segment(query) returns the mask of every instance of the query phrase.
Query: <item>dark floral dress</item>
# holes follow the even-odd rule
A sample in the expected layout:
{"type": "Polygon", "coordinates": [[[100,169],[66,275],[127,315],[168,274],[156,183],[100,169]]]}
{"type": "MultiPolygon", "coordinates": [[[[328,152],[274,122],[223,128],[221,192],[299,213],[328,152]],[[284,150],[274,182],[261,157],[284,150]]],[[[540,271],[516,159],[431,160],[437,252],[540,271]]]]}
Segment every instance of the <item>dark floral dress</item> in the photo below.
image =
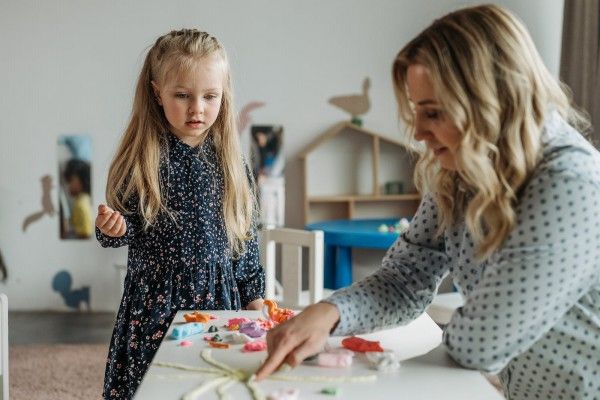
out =
{"type": "MultiPolygon", "coordinates": [[[[252,239],[246,243],[246,252],[238,258],[233,258],[229,249],[222,215],[223,177],[213,142],[210,138],[196,148],[190,147],[170,133],[163,146],[160,172],[164,195],[172,217],[162,213],[153,226],[144,231],[141,217],[135,213],[125,216],[127,227],[126,234],[118,239],[105,236],[96,229],[97,238],[103,247],[117,247],[128,245],[128,264],[123,294],[115,324],[108,355],[103,395],[105,399],[128,399],[132,398],[177,311],[181,309],[241,309],[254,300],[264,296],[264,272],[260,263],[255,230],[252,239]]],[[[135,211],[135,198],[130,204],[135,211]]]]}

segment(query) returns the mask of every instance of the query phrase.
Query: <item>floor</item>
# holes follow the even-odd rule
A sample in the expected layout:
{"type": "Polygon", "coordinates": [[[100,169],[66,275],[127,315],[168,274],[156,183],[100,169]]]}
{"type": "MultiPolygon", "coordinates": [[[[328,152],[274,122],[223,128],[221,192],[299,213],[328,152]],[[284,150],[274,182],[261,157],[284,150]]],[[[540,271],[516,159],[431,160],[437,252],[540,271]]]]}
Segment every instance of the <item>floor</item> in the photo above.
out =
{"type": "Polygon", "coordinates": [[[88,343],[109,343],[114,323],[115,313],[109,312],[59,312],[37,311],[28,312],[17,311],[9,313],[9,345],[43,344],[54,344],[61,343],[65,344],[88,343]]]}

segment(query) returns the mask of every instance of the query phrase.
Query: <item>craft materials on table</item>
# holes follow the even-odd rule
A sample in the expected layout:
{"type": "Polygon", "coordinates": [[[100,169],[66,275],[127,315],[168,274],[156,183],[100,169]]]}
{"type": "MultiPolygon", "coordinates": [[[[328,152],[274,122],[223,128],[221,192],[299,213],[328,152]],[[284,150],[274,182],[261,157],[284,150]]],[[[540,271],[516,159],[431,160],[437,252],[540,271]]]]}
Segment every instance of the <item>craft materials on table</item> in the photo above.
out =
{"type": "Polygon", "coordinates": [[[340,389],[336,387],[326,387],[322,389],[320,393],[325,395],[336,396],[340,393],[340,389]]]}
{"type": "Polygon", "coordinates": [[[353,351],[358,352],[381,352],[385,351],[381,347],[378,341],[369,341],[355,336],[351,336],[342,340],[342,345],[346,348],[353,351]]]}
{"type": "Polygon", "coordinates": [[[343,368],[351,366],[354,354],[354,352],[346,349],[341,348],[339,349],[334,349],[322,352],[318,354],[317,362],[319,366],[328,367],[339,368],[343,368]]]}
{"type": "Polygon", "coordinates": [[[299,397],[299,390],[295,388],[288,388],[284,389],[280,389],[275,391],[271,393],[267,396],[267,400],[297,400],[299,397]]]}
{"type": "Polygon", "coordinates": [[[242,351],[246,352],[250,352],[263,351],[267,349],[267,343],[263,341],[250,341],[252,342],[245,343],[242,349],[242,351]]]}
{"type": "Polygon", "coordinates": [[[207,313],[203,313],[198,311],[194,311],[194,312],[184,314],[184,318],[186,322],[193,322],[206,323],[210,321],[211,320],[216,319],[216,317],[212,315],[207,313]]]}
{"type": "MultiPolygon", "coordinates": [[[[213,358],[211,353],[211,349],[204,349],[201,354],[202,359],[212,367],[197,367],[175,363],[159,362],[152,363],[157,367],[174,368],[182,370],[215,375],[213,379],[206,381],[196,388],[182,396],[182,400],[194,400],[200,397],[202,394],[215,387],[218,395],[222,399],[226,397],[226,390],[233,384],[238,382],[246,386],[247,389],[254,400],[264,399],[265,397],[263,393],[256,383],[254,374],[249,372],[234,368],[218,361],[213,358]]],[[[333,384],[338,383],[351,383],[372,382],[377,379],[377,375],[345,376],[305,376],[283,375],[276,373],[264,379],[273,380],[295,382],[317,382],[333,384]]],[[[333,388],[337,392],[337,388],[333,388]]]]}
{"type": "Polygon", "coordinates": [[[294,317],[295,315],[294,311],[286,308],[279,308],[277,304],[274,300],[265,300],[264,302],[263,313],[265,317],[277,323],[281,323],[286,321],[294,317]]]}
{"type": "Polygon", "coordinates": [[[260,326],[256,321],[252,321],[250,322],[244,323],[240,325],[239,332],[253,338],[263,337],[266,333],[266,331],[260,327],[260,326]]]}
{"type": "MultiPolygon", "coordinates": [[[[251,352],[266,351],[267,343],[263,340],[257,340],[265,335],[267,330],[275,325],[293,317],[294,313],[288,309],[280,309],[274,301],[265,301],[267,309],[262,311],[270,320],[259,319],[253,321],[245,317],[229,319],[224,327],[231,331],[221,334],[217,326],[212,325],[208,331],[214,335],[205,335],[204,339],[209,347],[226,350],[230,348],[230,344],[243,344],[241,352],[251,352]]],[[[254,399],[266,399],[254,381],[254,375],[247,371],[239,370],[217,361],[211,356],[211,349],[207,348],[201,352],[202,359],[213,368],[203,368],[173,363],[154,362],[155,366],[174,368],[216,375],[213,379],[207,381],[181,398],[185,400],[195,399],[203,393],[215,387],[220,399],[225,399],[227,388],[237,382],[244,384],[254,399]]],[[[294,382],[324,382],[331,383],[354,382],[366,382],[376,380],[376,375],[340,377],[316,376],[297,376],[281,374],[292,370],[281,368],[276,373],[267,378],[273,380],[284,380],[294,382]]],[[[349,367],[352,363],[353,352],[343,348],[329,349],[318,355],[319,365],[330,367],[349,367]]],[[[192,335],[204,332],[204,324],[196,322],[189,322],[173,327],[171,338],[179,340],[192,335]]],[[[293,400],[298,399],[299,390],[295,388],[287,388],[270,393],[267,399],[288,399],[293,400]]],[[[197,312],[184,314],[185,321],[196,320],[202,320],[207,322],[215,318],[208,314],[197,312]]],[[[333,387],[323,389],[323,394],[336,394],[338,389],[333,387]]],[[[191,346],[194,342],[183,339],[179,345],[183,347],[191,346]]]]}
{"type": "Polygon", "coordinates": [[[200,323],[188,323],[180,325],[174,327],[171,335],[173,339],[178,340],[183,339],[192,335],[198,334],[204,332],[204,326],[200,323]]]}
{"type": "Polygon", "coordinates": [[[367,359],[370,363],[372,368],[378,371],[387,373],[395,371],[399,369],[400,365],[399,357],[395,352],[389,351],[382,352],[365,352],[367,359]]]}

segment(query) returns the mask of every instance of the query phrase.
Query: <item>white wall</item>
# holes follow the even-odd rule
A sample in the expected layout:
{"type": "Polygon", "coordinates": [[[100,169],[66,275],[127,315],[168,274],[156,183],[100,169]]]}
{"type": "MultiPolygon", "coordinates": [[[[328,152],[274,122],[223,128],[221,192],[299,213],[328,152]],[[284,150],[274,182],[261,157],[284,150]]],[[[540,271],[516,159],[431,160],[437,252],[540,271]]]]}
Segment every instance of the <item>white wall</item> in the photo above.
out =
{"type": "MultiPolygon", "coordinates": [[[[227,47],[231,61],[238,106],[254,100],[266,102],[266,106],[253,113],[253,123],[277,123],[285,126],[285,154],[287,158],[287,221],[290,226],[301,226],[301,204],[297,152],[330,125],[347,117],[326,102],[333,95],[357,92],[365,75],[371,77],[371,111],[364,117],[366,128],[392,137],[398,135],[394,101],[390,80],[390,64],[398,49],[436,17],[461,6],[476,3],[471,1],[397,0],[307,0],[299,1],[235,0],[224,2],[193,0],[168,3],[161,1],[15,1],[1,0],[0,45],[3,60],[0,67],[0,248],[9,272],[9,281],[0,284],[0,291],[8,293],[11,309],[65,309],[62,298],[51,289],[51,280],[58,270],[68,269],[74,278],[74,288],[90,285],[92,289],[92,308],[99,310],[113,310],[118,302],[117,274],[111,265],[126,258],[126,249],[101,249],[95,241],[61,241],[58,237],[58,217],[45,217],[22,232],[21,227],[24,217],[41,208],[40,176],[51,174],[57,184],[56,138],[62,134],[85,133],[93,139],[93,205],[102,201],[108,166],[129,114],[134,83],[146,49],[158,35],[177,27],[197,27],[215,34],[227,47]]],[[[558,73],[563,0],[495,1],[512,9],[524,19],[551,72],[558,73]]]]}

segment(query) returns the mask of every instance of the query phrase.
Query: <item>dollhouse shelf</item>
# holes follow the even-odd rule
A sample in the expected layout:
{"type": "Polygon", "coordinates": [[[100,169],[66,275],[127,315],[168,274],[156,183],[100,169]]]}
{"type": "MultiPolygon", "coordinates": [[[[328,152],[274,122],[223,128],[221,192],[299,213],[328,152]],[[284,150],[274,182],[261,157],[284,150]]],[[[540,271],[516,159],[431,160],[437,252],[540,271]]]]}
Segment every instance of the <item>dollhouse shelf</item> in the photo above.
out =
{"type": "Polygon", "coordinates": [[[304,217],[305,224],[320,220],[393,217],[412,215],[417,208],[420,198],[412,183],[412,178],[414,167],[412,153],[400,142],[347,122],[341,122],[334,125],[307,146],[299,155],[303,175],[304,217]],[[396,194],[385,194],[384,186],[386,182],[402,182],[404,193],[396,194]]]}

